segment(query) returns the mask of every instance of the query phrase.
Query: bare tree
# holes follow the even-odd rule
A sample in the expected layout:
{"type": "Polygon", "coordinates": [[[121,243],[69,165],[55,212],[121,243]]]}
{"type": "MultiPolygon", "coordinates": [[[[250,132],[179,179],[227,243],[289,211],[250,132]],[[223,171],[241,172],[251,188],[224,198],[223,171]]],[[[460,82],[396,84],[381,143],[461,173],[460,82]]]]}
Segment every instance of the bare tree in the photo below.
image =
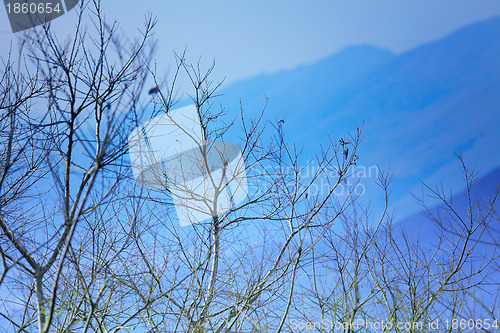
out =
{"type": "MultiPolygon", "coordinates": [[[[111,202],[118,183],[123,177],[123,159],[126,153],[126,132],[131,111],[138,107],[139,95],[147,72],[146,67],[151,58],[149,36],[154,25],[153,19],[147,19],[141,40],[124,48],[116,35],[116,25],[108,25],[103,21],[99,3],[93,3],[93,33],[83,26],[84,13],[90,9],[82,8],[73,38],[61,42],[48,26],[24,36],[17,59],[12,55],[3,63],[1,89],[4,93],[2,100],[2,145],[7,153],[2,160],[0,226],[2,231],[1,251],[3,264],[2,279],[2,317],[10,323],[9,331],[32,331],[35,324],[40,332],[69,330],[82,311],[78,302],[71,304],[71,312],[62,313],[61,308],[71,296],[70,285],[82,292],[76,300],[93,302],[93,281],[76,278],[86,273],[87,263],[99,263],[98,267],[93,267],[94,280],[104,264],[95,258],[78,258],[82,253],[82,246],[87,246],[85,234],[99,232],[85,224],[97,225],[102,210],[111,202]]],[[[96,242],[108,234],[94,237],[96,242]]]]}
{"type": "MultiPolygon", "coordinates": [[[[498,298],[500,290],[498,283],[498,249],[491,237],[494,233],[497,220],[494,215],[498,186],[488,201],[474,196],[472,187],[477,175],[474,169],[467,168],[461,158],[466,188],[464,199],[457,202],[440,187],[427,187],[428,195],[439,200],[439,204],[431,209],[421,200],[429,218],[433,220],[435,228],[422,234],[415,234],[392,222],[394,217],[389,215],[374,225],[369,223],[370,215],[366,211],[361,214],[346,213],[344,218],[344,230],[327,233],[324,238],[325,246],[321,247],[321,251],[314,251],[313,268],[308,275],[312,277],[304,282],[301,294],[297,295],[297,316],[289,328],[323,332],[343,331],[348,332],[371,332],[375,330],[386,332],[471,331],[497,332],[499,328],[498,315],[498,298]]],[[[381,187],[387,190],[387,177],[381,177],[381,187]]]]}

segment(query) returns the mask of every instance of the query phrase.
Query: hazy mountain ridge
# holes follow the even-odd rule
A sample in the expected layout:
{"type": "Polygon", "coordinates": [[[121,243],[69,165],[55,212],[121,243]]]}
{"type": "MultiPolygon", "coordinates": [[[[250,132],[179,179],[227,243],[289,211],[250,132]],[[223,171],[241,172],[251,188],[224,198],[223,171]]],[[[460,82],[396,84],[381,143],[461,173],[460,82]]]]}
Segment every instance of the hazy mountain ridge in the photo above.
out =
{"type": "Polygon", "coordinates": [[[240,105],[233,103],[241,98],[244,108],[254,113],[260,112],[265,104],[267,96],[269,99],[266,112],[266,119],[286,118],[290,121],[291,125],[286,128],[299,124],[303,124],[303,115],[305,111],[309,116],[329,110],[322,105],[327,98],[350,83],[359,79],[368,73],[393,59],[396,56],[389,51],[370,46],[365,45],[347,48],[332,56],[314,64],[304,65],[290,71],[283,71],[273,74],[267,74],[233,84],[223,92],[222,104],[230,106],[234,112],[240,105]]]}
{"type": "Polygon", "coordinates": [[[231,112],[238,112],[240,97],[245,111],[254,115],[261,111],[267,95],[269,99],[265,118],[274,121],[285,118],[284,130],[289,139],[304,147],[309,156],[320,151],[320,145],[326,143],[329,137],[338,138],[353,130],[355,125],[363,125],[364,140],[359,152],[361,166],[378,165],[383,169],[389,168],[394,172],[393,201],[402,205],[403,216],[411,214],[416,209],[414,197],[409,192],[419,191],[421,182],[431,185],[443,182],[452,189],[459,190],[463,185],[460,180],[460,166],[454,153],[462,153],[466,163],[472,165],[479,158],[479,166],[487,173],[500,165],[500,93],[500,18],[496,17],[463,28],[444,38],[396,56],[388,51],[367,45],[351,47],[319,62],[269,75],[264,75],[237,83],[224,90],[219,103],[230,107],[231,112]]]}
{"type": "Polygon", "coordinates": [[[424,45],[397,57],[390,62],[339,92],[339,96],[330,97],[329,102],[337,101],[339,108],[355,108],[366,104],[367,99],[372,103],[372,108],[377,111],[412,111],[425,108],[447,95],[452,93],[470,89],[473,82],[481,81],[484,87],[499,80],[500,69],[500,18],[495,18],[462,29],[447,37],[435,42],[424,45]]]}

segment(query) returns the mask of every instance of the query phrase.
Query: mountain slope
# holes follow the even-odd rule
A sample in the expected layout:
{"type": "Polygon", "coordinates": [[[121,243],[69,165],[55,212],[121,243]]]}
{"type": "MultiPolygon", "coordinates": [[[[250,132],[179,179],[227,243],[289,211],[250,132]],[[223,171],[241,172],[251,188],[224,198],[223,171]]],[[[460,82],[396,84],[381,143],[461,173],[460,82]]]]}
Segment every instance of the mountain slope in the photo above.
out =
{"type": "MultiPolygon", "coordinates": [[[[500,165],[500,93],[500,18],[493,18],[464,28],[447,37],[397,56],[383,50],[368,46],[352,47],[320,62],[295,69],[240,82],[226,89],[220,103],[237,112],[240,98],[246,111],[255,115],[261,110],[265,102],[265,96],[269,97],[266,117],[270,120],[285,119],[285,134],[305,150],[309,156],[320,151],[320,145],[331,137],[335,139],[354,129],[354,125],[363,125],[364,139],[359,154],[359,164],[366,166],[378,165],[383,169],[390,168],[394,175],[392,200],[399,204],[402,216],[409,215],[419,210],[411,193],[418,191],[422,181],[432,186],[441,182],[455,191],[462,187],[459,164],[454,153],[462,153],[465,161],[470,165],[479,160],[479,165],[486,173],[500,165]]],[[[379,193],[373,184],[374,179],[366,179],[368,199],[376,198],[379,193]]]]}
{"type": "MultiPolygon", "coordinates": [[[[442,202],[438,205],[433,207],[428,207],[428,212],[422,207],[421,211],[402,220],[400,223],[411,235],[427,237],[429,241],[432,236],[437,230],[437,226],[430,216],[448,218],[447,208],[442,202]]],[[[489,209],[489,204],[495,197],[496,189],[500,182],[500,168],[496,168],[495,170],[483,175],[473,182],[470,191],[471,202],[475,204],[478,203],[481,205],[484,215],[489,209]]],[[[463,191],[459,193],[451,193],[446,191],[447,200],[450,205],[462,218],[467,219],[467,212],[469,208],[469,203],[467,191],[463,191]]],[[[497,212],[500,207],[500,196],[495,202],[494,207],[497,212]]],[[[489,241],[486,234],[483,241],[489,241]]],[[[427,189],[426,193],[430,196],[431,192],[427,189]]]]}

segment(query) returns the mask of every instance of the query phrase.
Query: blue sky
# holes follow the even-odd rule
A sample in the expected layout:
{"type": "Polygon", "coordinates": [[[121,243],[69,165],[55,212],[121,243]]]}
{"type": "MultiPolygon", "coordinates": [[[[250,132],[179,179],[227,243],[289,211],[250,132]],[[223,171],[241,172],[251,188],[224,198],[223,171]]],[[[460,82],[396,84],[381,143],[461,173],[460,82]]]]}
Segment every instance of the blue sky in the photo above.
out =
{"type": "MultiPolygon", "coordinates": [[[[216,74],[220,77],[226,77],[226,84],[263,73],[268,73],[291,68],[323,58],[349,45],[370,44],[400,53],[423,43],[440,38],[462,26],[496,15],[500,15],[500,0],[420,0],[416,1],[388,0],[341,0],[319,1],[247,0],[231,1],[227,0],[207,1],[131,1],[105,0],[103,6],[108,19],[117,19],[126,35],[135,35],[149,11],[159,18],[156,33],[159,43],[157,56],[158,68],[168,70],[173,60],[173,50],[180,52],[187,48],[190,58],[195,61],[201,56],[206,63],[216,59],[216,74]]],[[[16,40],[17,36],[11,33],[5,9],[0,9],[0,55],[5,56],[11,40],[16,40]]],[[[54,20],[54,29],[63,32],[74,23],[74,13],[54,20]]]]}

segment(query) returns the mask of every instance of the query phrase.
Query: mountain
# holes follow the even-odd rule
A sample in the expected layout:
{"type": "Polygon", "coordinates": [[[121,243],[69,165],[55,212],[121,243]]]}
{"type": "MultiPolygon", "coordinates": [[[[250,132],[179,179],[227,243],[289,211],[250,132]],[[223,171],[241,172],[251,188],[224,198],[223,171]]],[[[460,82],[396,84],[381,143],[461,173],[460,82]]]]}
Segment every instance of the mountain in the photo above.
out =
{"type": "MultiPolygon", "coordinates": [[[[218,103],[229,107],[230,114],[238,114],[240,99],[248,116],[258,116],[269,96],[265,119],[273,121],[285,120],[284,130],[289,140],[304,148],[307,158],[320,151],[321,147],[330,137],[336,140],[354,130],[356,125],[363,127],[363,141],[358,153],[360,157],[358,165],[368,167],[377,165],[381,170],[390,169],[394,176],[391,199],[399,208],[401,219],[420,210],[413,197],[420,190],[422,182],[432,186],[443,183],[445,187],[455,190],[463,188],[460,163],[454,153],[461,153],[466,164],[472,166],[478,159],[480,168],[486,173],[500,166],[500,61],[500,17],[495,17],[463,28],[448,36],[399,55],[371,46],[357,46],[348,48],[326,59],[291,70],[260,76],[240,82],[226,88],[218,103]]],[[[376,177],[362,180],[366,187],[366,200],[377,200],[380,193],[375,186],[376,177]]]]}

